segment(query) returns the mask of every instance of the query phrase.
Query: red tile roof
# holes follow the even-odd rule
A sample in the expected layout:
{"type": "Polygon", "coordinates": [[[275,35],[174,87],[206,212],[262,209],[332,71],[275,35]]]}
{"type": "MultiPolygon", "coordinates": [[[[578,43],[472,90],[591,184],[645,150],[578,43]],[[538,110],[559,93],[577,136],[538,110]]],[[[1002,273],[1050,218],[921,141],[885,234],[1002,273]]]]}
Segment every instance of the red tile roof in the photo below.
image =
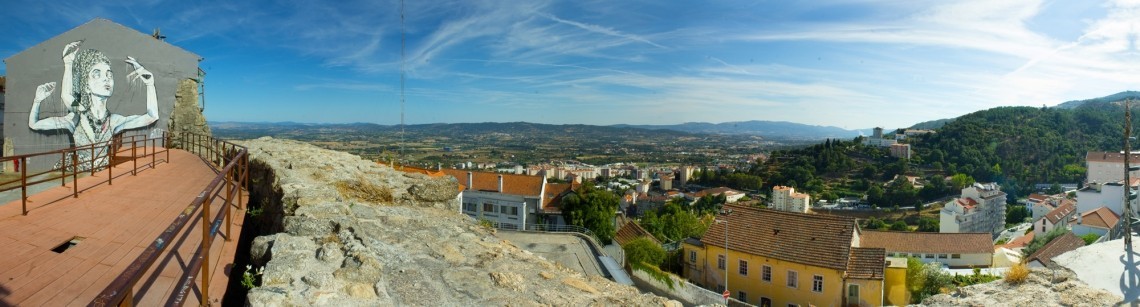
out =
{"type": "Polygon", "coordinates": [[[657,245],[661,245],[660,241],[656,239],[653,235],[633,221],[627,221],[615,232],[614,239],[619,245],[623,246],[633,240],[639,238],[643,237],[647,238],[657,245]]]}
{"type": "Polygon", "coordinates": [[[543,186],[544,178],[536,176],[509,174],[453,169],[442,169],[444,173],[457,179],[459,184],[468,185],[467,178],[468,171],[473,175],[471,186],[471,190],[498,192],[498,176],[502,176],[503,180],[503,194],[536,197],[540,194],[543,186]]]}
{"type": "Polygon", "coordinates": [[[866,247],[883,248],[891,252],[920,253],[958,254],[972,254],[993,253],[992,235],[988,233],[945,233],[863,230],[861,234],[860,247],[866,247]]]}
{"type": "Polygon", "coordinates": [[[852,248],[850,254],[848,264],[846,269],[847,277],[857,279],[871,279],[882,280],[884,277],[884,272],[886,265],[885,255],[886,251],[881,248],[871,248],[862,247],[858,248],[852,248]]]}
{"type": "MultiPolygon", "coordinates": [[[[1086,156],[1086,162],[1101,162],[1120,163],[1124,163],[1124,154],[1121,152],[1095,152],[1089,151],[1086,156]]],[[[1129,161],[1140,162],[1140,154],[1132,153],[1129,161]]]]}
{"type": "Polygon", "coordinates": [[[1043,246],[1033,254],[1026,258],[1026,262],[1030,262],[1036,260],[1047,266],[1051,264],[1051,259],[1057,256],[1076,249],[1085,246],[1085,241],[1071,232],[1067,232],[1063,235],[1056,238],[1043,246]]]}
{"type": "Polygon", "coordinates": [[[1072,214],[1076,210],[1076,206],[1074,202],[1070,201],[1062,201],[1060,205],[1056,208],[1046,214],[1045,218],[1047,218],[1049,222],[1055,225],[1062,221],[1062,219],[1072,214]]]}
{"type": "Polygon", "coordinates": [[[1048,199],[1048,196],[1040,194],[1034,193],[1027,196],[1028,200],[1038,203],[1042,202],[1048,199]]]}
{"type": "MultiPolygon", "coordinates": [[[[780,260],[839,270],[847,270],[853,240],[856,230],[855,218],[831,215],[821,215],[781,211],[734,205],[725,206],[734,212],[728,216],[728,237],[729,249],[780,260]]],[[[700,241],[706,245],[725,247],[725,226],[713,223],[700,241]]],[[[723,215],[716,219],[724,219],[723,215]]]]}
{"type": "Polygon", "coordinates": [[[1033,239],[1035,236],[1035,232],[1030,232],[1013,240],[1005,244],[1004,246],[1011,249],[1022,248],[1026,247],[1033,239]]]}
{"type": "Polygon", "coordinates": [[[1106,207],[1103,206],[1098,208],[1081,214],[1081,224],[1086,226],[1106,229],[1110,229],[1116,225],[1120,221],[1120,216],[1106,207]]]}
{"type": "Polygon", "coordinates": [[[547,183],[543,203],[543,209],[544,213],[556,214],[561,212],[560,209],[560,204],[562,197],[571,192],[579,185],[572,182],[570,183],[547,183]]]}
{"type": "Polygon", "coordinates": [[[974,199],[970,198],[958,198],[957,201],[958,204],[968,209],[971,209],[975,207],[978,203],[974,199]]]}

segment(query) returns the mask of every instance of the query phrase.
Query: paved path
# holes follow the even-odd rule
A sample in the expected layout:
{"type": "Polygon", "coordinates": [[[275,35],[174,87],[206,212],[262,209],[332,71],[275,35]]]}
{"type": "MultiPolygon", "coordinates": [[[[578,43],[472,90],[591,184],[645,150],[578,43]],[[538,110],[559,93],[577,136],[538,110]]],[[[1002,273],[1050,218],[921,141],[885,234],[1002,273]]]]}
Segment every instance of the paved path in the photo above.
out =
{"type": "Polygon", "coordinates": [[[575,235],[569,234],[509,231],[499,230],[496,235],[503,239],[510,241],[519,247],[569,268],[587,275],[605,276],[602,272],[602,267],[585,240],[575,235]]]}
{"type": "MultiPolygon", "coordinates": [[[[125,174],[106,185],[106,170],[78,180],[79,198],[72,198],[72,183],[52,188],[29,197],[28,216],[21,216],[19,200],[0,207],[0,306],[45,306],[86,305],[116,277],[181,214],[216,175],[212,169],[196,156],[185,151],[173,150],[170,155],[171,163],[159,163],[156,168],[142,170],[135,176],[129,174],[131,163],[124,163],[111,169],[114,175],[125,174]],[[69,241],[78,243],[59,253],[51,250],[69,241]]],[[[177,236],[144,277],[136,284],[135,293],[145,294],[135,303],[145,306],[164,304],[201,239],[201,218],[187,224],[190,231],[177,236]]],[[[220,235],[211,248],[211,302],[219,303],[224,293],[237,240],[225,242],[220,235]]],[[[232,206],[234,222],[231,232],[235,239],[240,232],[244,211],[232,206]]],[[[195,285],[186,304],[199,305],[200,289],[195,285]]],[[[223,207],[220,200],[215,200],[212,213],[223,207]]]]}

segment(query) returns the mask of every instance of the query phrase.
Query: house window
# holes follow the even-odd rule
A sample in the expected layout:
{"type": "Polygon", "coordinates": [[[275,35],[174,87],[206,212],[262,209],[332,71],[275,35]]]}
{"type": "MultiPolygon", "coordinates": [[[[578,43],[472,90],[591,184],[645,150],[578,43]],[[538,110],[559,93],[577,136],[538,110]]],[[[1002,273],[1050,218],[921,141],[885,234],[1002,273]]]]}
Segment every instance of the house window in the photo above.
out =
{"type": "Polygon", "coordinates": [[[786,285],[789,287],[794,288],[798,288],[798,273],[795,271],[790,270],[788,271],[787,272],[787,281],[786,285]]]}
{"type": "Polygon", "coordinates": [[[767,265],[763,265],[762,268],[762,280],[767,282],[771,282],[772,278],[772,269],[771,267],[767,265]]]}
{"type": "Polygon", "coordinates": [[[717,266],[718,269],[724,270],[726,266],[726,260],[725,255],[718,255],[717,266]]]}
{"type": "Polygon", "coordinates": [[[929,259],[933,259],[934,257],[934,255],[932,254],[925,254],[925,258],[929,259]]]}
{"type": "Polygon", "coordinates": [[[848,287],[848,301],[858,301],[859,297],[859,286],[855,284],[849,284],[848,287]]]}
{"type": "Polygon", "coordinates": [[[945,259],[947,258],[947,254],[939,254],[938,257],[940,259],[945,259]]]}
{"type": "Polygon", "coordinates": [[[464,211],[468,211],[473,212],[477,210],[477,204],[473,203],[464,203],[464,211]]]}
{"type": "Polygon", "coordinates": [[[953,259],[959,259],[961,258],[961,254],[952,254],[951,257],[953,259]]]}
{"type": "Polygon", "coordinates": [[[812,290],[814,292],[822,292],[823,290],[823,276],[819,275],[814,275],[813,277],[812,290]]]}
{"type": "Polygon", "coordinates": [[[483,206],[483,212],[495,212],[494,207],[494,205],[490,203],[484,203],[483,206]]]}
{"type": "Polygon", "coordinates": [[[742,302],[747,302],[747,293],[743,291],[738,291],[737,294],[737,300],[741,301],[742,302]]]}
{"type": "Polygon", "coordinates": [[[510,215],[515,215],[515,216],[519,215],[518,210],[520,208],[516,207],[510,207],[510,215]]]}
{"type": "Polygon", "coordinates": [[[747,261],[743,260],[739,260],[739,266],[738,271],[740,275],[747,276],[748,272],[748,265],[747,261]]]}
{"type": "Polygon", "coordinates": [[[697,262],[696,261],[697,254],[695,250],[690,250],[689,253],[689,262],[693,263],[697,262]]]}

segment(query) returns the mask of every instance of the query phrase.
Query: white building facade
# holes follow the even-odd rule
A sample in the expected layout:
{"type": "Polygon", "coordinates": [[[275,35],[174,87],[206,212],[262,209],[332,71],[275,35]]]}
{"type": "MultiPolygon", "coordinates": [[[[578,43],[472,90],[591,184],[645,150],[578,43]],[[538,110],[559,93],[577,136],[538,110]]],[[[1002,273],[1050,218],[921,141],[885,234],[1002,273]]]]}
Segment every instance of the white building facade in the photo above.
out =
{"type": "Polygon", "coordinates": [[[1000,186],[995,183],[984,184],[976,183],[972,186],[963,188],[960,197],[947,203],[940,212],[940,232],[945,233],[989,232],[996,237],[1005,227],[1006,194],[1000,190],[1000,186]]]}

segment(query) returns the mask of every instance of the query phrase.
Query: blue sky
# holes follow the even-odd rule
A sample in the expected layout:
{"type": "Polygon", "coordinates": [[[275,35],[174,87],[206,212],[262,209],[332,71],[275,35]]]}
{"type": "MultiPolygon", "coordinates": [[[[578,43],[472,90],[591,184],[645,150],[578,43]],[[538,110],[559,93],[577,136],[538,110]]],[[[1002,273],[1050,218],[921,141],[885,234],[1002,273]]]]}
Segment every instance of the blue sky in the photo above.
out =
{"type": "MultiPolygon", "coordinates": [[[[787,121],[847,128],[898,127],[1005,105],[1040,106],[1140,89],[1140,0],[1086,1],[991,0],[977,1],[674,1],[496,1],[464,0],[456,1],[408,1],[406,9],[406,123],[521,121],[558,124],[671,124],[694,121],[715,122],[754,120],[787,121]]],[[[5,58],[99,16],[147,33],[158,26],[172,43],[205,57],[202,66],[207,72],[207,117],[213,121],[368,122],[391,124],[400,123],[400,18],[398,1],[98,1],[4,1],[0,15],[0,58],[5,58]]]]}

